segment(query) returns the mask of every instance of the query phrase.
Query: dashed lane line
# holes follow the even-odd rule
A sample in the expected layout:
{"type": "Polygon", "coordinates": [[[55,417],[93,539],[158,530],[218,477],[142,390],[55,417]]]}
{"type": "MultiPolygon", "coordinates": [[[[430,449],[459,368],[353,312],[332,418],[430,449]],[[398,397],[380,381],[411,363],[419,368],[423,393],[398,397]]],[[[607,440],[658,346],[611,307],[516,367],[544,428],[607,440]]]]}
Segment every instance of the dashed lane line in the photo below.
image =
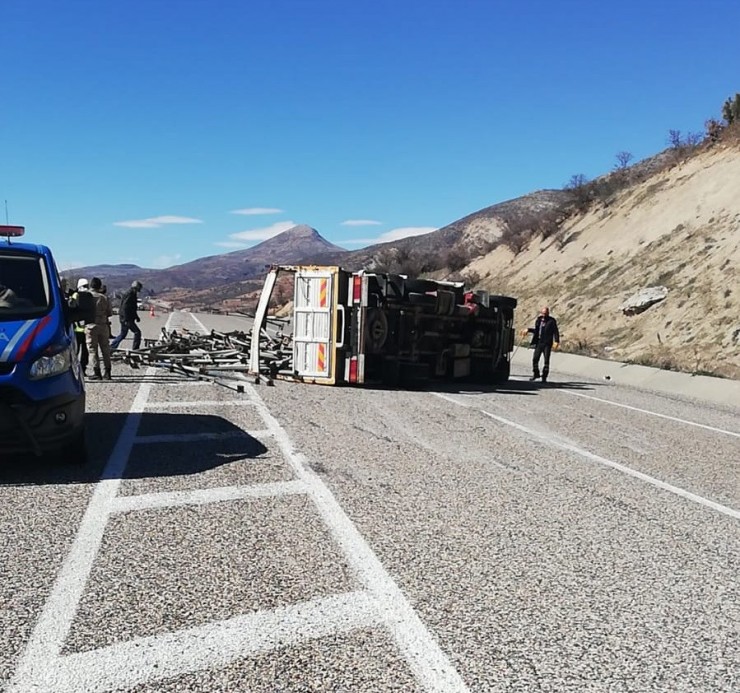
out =
{"type": "Polygon", "coordinates": [[[584,398],[615,406],[645,414],[704,429],[714,432],[740,438],[740,432],[732,431],[668,415],[601,398],[581,393],[558,388],[557,391],[565,394],[584,398]]]}
{"type": "Polygon", "coordinates": [[[580,447],[564,441],[560,441],[533,429],[463,402],[443,393],[431,393],[436,396],[459,406],[475,410],[501,423],[516,429],[548,445],[557,447],[616,470],[656,487],[736,519],[740,519],[740,511],[736,510],[673,485],[591,452],[580,447]]]}

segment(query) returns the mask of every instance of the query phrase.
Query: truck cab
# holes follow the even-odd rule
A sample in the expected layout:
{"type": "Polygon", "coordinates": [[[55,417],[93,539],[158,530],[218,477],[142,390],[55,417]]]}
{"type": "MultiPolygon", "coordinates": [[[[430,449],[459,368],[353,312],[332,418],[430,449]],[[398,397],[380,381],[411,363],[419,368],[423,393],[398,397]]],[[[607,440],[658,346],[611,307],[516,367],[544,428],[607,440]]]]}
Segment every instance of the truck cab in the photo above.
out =
{"type": "MultiPolygon", "coordinates": [[[[413,386],[432,380],[455,380],[491,384],[504,382],[508,379],[515,336],[513,325],[517,299],[506,296],[493,296],[486,292],[467,289],[463,283],[412,278],[404,275],[361,271],[351,272],[336,266],[274,266],[268,275],[255,318],[255,329],[261,329],[271,294],[279,273],[290,272],[294,275],[292,329],[293,351],[293,377],[305,381],[326,384],[376,384],[388,386],[413,386]]],[[[250,372],[258,373],[258,350],[253,349],[250,372]]]]}
{"type": "Polygon", "coordinates": [[[62,461],[84,463],[86,459],[85,430],[84,426],[85,394],[84,381],[77,355],[73,323],[88,316],[91,305],[69,306],[53,256],[49,247],[14,241],[25,232],[22,226],[0,226],[0,462],[15,454],[53,455],[62,461]]]}

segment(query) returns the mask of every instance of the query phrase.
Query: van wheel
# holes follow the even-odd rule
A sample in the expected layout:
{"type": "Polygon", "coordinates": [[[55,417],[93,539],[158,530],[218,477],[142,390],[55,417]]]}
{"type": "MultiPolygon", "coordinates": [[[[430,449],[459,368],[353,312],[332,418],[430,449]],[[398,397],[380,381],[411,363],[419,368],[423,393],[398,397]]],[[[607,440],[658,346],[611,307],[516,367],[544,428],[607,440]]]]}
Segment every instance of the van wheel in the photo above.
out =
{"type": "Polygon", "coordinates": [[[88,460],[88,453],[84,428],[79,433],[75,434],[74,438],[60,450],[60,458],[62,463],[68,465],[83,466],[87,464],[88,460]]]}

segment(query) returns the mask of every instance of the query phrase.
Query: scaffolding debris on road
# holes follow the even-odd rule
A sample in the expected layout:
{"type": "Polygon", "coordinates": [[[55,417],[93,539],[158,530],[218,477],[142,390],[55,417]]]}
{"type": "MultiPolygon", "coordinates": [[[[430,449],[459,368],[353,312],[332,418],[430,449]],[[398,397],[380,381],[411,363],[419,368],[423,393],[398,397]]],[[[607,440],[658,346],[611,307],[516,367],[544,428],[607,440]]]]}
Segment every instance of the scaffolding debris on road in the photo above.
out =
{"type": "Polygon", "coordinates": [[[145,339],[143,347],[135,350],[118,349],[112,352],[113,359],[124,363],[133,368],[156,367],[191,378],[211,381],[242,393],[246,382],[264,382],[271,386],[277,376],[290,377],[293,373],[293,353],[292,336],[283,332],[287,321],[270,319],[271,334],[264,328],[260,330],[259,349],[259,373],[249,373],[251,352],[253,338],[252,333],[242,331],[220,332],[212,330],[208,335],[183,329],[169,331],[163,328],[159,340],[145,339]]]}

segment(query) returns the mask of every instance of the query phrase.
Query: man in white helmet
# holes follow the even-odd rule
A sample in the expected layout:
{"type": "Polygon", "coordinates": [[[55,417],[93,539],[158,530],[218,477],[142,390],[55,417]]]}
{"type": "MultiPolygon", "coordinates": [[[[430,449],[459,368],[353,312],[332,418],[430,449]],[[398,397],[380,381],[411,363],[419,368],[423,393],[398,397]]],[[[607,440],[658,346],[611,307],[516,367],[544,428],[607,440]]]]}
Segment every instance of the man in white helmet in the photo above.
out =
{"type": "MultiPolygon", "coordinates": [[[[74,331],[77,344],[77,350],[78,356],[83,373],[85,375],[89,359],[89,354],[86,341],[85,325],[84,321],[79,321],[74,324],[74,331]]],[[[88,280],[84,278],[79,278],[77,285],[77,290],[71,297],[74,302],[78,302],[80,293],[89,291],[89,285],[88,280]]]]}
{"type": "Polygon", "coordinates": [[[137,324],[140,320],[137,309],[138,303],[138,294],[142,288],[142,283],[137,280],[132,283],[131,287],[123,296],[119,309],[119,316],[121,324],[121,331],[111,344],[111,349],[117,349],[122,341],[126,338],[129,330],[133,333],[133,343],[132,348],[135,350],[139,348],[141,343],[141,331],[137,324]]]}

